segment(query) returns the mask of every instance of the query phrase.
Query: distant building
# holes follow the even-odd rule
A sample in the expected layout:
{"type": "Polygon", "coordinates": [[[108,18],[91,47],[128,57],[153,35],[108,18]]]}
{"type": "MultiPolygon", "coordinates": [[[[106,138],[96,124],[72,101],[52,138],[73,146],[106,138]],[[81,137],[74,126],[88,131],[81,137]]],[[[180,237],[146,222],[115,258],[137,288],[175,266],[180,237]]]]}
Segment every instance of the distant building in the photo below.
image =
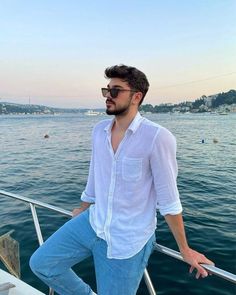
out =
{"type": "Polygon", "coordinates": [[[205,96],[201,98],[204,98],[205,105],[208,107],[212,107],[212,102],[215,98],[216,100],[216,98],[218,94],[214,94],[216,95],[205,96]]]}

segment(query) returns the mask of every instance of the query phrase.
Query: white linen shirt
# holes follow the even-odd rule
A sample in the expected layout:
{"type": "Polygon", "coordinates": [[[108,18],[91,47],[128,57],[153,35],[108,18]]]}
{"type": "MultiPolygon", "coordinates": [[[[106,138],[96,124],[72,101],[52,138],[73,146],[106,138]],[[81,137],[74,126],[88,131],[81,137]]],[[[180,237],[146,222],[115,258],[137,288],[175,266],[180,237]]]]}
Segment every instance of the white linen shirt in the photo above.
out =
{"type": "Polygon", "coordinates": [[[111,129],[115,120],[106,120],[102,121],[95,126],[93,131],[92,152],[88,179],[86,187],[81,196],[82,201],[93,203],[90,207],[90,224],[98,236],[106,241],[108,246],[107,253],[107,258],[124,259],[134,256],[141,250],[155,231],[156,225],[156,209],[157,207],[162,215],[171,214],[173,215],[181,213],[182,209],[176,182],[177,174],[176,149],[176,141],[174,136],[165,128],[142,117],[138,112],[127,130],[123,139],[119,145],[117,151],[114,153],[111,143],[111,129]]]}

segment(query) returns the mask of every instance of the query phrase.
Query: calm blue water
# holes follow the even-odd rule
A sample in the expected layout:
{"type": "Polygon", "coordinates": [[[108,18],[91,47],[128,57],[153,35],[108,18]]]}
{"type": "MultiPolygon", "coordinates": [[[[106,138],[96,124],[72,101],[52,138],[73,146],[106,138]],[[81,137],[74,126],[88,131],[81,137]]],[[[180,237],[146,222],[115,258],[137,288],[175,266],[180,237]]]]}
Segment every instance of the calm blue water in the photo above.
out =
{"type": "MultiPolygon", "coordinates": [[[[236,188],[235,180],[236,172],[236,114],[231,114],[227,116],[211,115],[160,115],[155,114],[146,116],[170,129],[177,136],[179,170],[178,185],[184,209],[184,216],[187,234],[190,245],[200,251],[204,252],[210,259],[214,260],[217,266],[231,272],[236,273],[236,220],[235,216],[236,202],[235,194],[236,188]],[[218,139],[218,143],[213,143],[214,138],[218,139]],[[200,143],[203,138],[205,143],[200,143]]],[[[0,116],[0,189],[19,194],[55,205],[70,210],[79,205],[81,193],[85,186],[87,177],[90,155],[90,136],[93,125],[106,116],[63,115],[59,116],[0,116]],[[46,133],[51,137],[44,139],[46,133]]],[[[228,295],[236,293],[234,285],[214,276],[201,280],[197,280],[188,274],[188,265],[156,252],[151,257],[148,269],[158,294],[223,294],[228,295]]],[[[46,293],[47,289],[31,272],[28,265],[28,261],[31,254],[37,247],[37,241],[29,208],[25,204],[0,196],[0,235],[12,229],[16,230],[12,236],[20,242],[22,277],[25,281],[40,289],[46,293]]],[[[67,218],[46,210],[38,209],[40,222],[45,239],[67,220],[67,218]]],[[[157,242],[171,248],[177,249],[174,241],[162,217],[158,214],[157,242]]],[[[95,278],[91,258],[74,268],[90,285],[95,286],[95,278]]],[[[145,286],[142,282],[138,294],[144,295],[148,294],[145,286]]]]}

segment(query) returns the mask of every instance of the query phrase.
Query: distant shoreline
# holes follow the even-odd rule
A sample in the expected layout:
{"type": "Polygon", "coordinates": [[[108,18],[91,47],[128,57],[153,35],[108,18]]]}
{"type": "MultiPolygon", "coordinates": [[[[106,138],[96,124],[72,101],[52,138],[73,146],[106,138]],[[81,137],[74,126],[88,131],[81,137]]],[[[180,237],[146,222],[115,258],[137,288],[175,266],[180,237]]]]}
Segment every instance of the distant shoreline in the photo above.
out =
{"type": "MultiPolygon", "coordinates": [[[[140,105],[140,113],[217,113],[221,114],[236,113],[236,90],[230,90],[230,91],[213,95],[207,96],[204,95],[194,101],[188,101],[182,102],[178,104],[171,104],[169,103],[153,106],[150,104],[140,105]]],[[[50,107],[42,105],[20,104],[4,102],[0,102],[0,115],[14,114],[33,115],[42,115],[49,114],[53,115],[70,113],[73,114],[85,114],[93,116],[105,112],[105,108],[58,108],[50,107]]]]}

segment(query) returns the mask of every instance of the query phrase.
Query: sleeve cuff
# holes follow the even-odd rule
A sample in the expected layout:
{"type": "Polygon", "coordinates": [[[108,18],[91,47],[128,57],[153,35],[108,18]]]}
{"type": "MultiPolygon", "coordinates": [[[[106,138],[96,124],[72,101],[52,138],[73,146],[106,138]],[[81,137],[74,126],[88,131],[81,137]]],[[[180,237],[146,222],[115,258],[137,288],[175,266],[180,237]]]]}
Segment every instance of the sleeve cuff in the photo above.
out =
{"type": "Polygon", "coordinates": [[[180,201],[177,201],[177,202],[170,204],[166,206],[159,206],[159,210],[161,215],[164,216],[168,214],[172,215],[176,215],[182,212],[183,211],[182,206],[180,201]]]}
{"type": "Polygon", "coordinates": [[[84,190],[81,196],[81,200],[85,202],[91,203],[95,203],[95,197],[88,196],[85,192],[84,190]]]}

